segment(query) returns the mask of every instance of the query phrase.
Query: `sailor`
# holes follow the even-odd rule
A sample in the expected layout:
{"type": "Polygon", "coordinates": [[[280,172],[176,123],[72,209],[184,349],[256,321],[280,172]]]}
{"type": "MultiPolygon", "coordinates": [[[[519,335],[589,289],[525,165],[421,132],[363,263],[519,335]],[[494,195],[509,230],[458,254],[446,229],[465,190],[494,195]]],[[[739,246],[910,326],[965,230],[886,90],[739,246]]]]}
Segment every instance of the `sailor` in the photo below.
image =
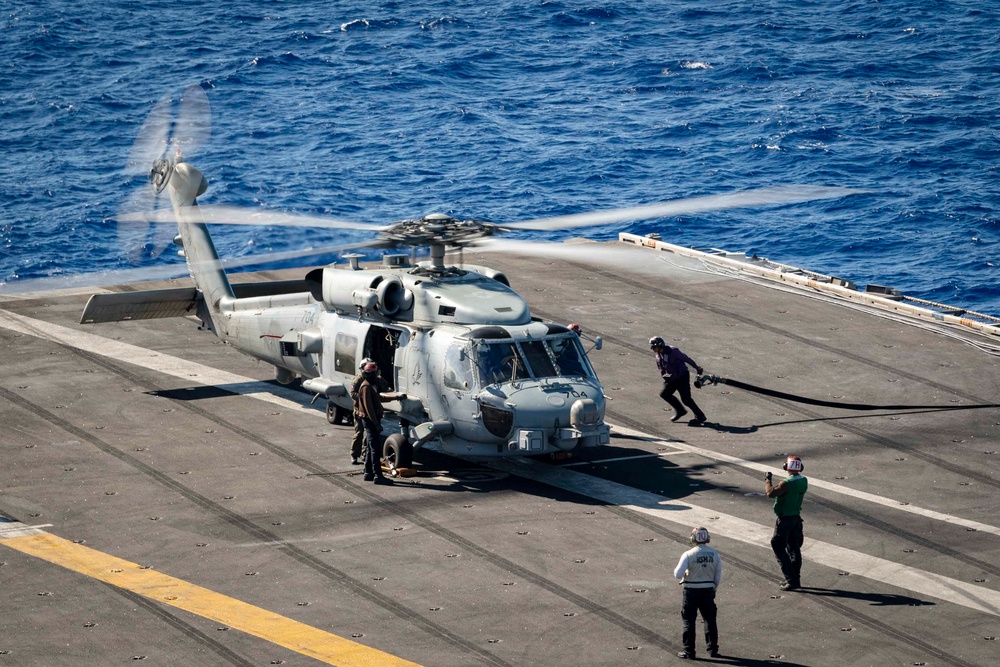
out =
{"type": "Polygon", "coordinates": [[[802,460],[797,456],[788,456],[782,467],[789,475],[776,485],[772,485],[772,475],[769,470],[765,475],[765,491],[768,498],[775,498],[773,509],[776,515],[775,527],[771,540],[771,545],[784,578],[779,587],[783,590],[794,590],[800,588],[801,550],[804,540],[801,513],[802,502],[807,490],[808,484],[807,478],[800,473],[805,469],[802,460]]]}
{"type": "Polygon", "coordinates": [[[694,412],[695,418],[688,423],[695,425],[705,422],[706,416],[691,397],[690,376],[687,366],[694,368],[699,375],[703,373],[703,369],[693,360],[682,352],[676,347],[667,345],[662,337],[655,336],[649,339],[649,347],[654,353],[658,369],[664,382],[660,397],[668,403],[675,410],[675,414],[671,421],[676,422],[682,419],[687,413],[681,402],[694,412]],[[676,391],[680,396],[680,400],[673,395],[676,391]]]}
{"type": "Polygon", "coordinates": [[[710,657],[719,657],[718,644],[717,611],[715,596],[722,576],[722,560],[717,550],[709,546],[710,535],[706,528],[698,527],[692,530],[690,540],[694,547],[682,554],[673,574],[684,587],[681,614],[683,622],[682,642],[685,649],[678,653],[678,657],[685,659],[696,659],[695,640],[695,628],[698,612],[702,617],[707,649],[710,657]]]}
{"type": "MultiPolygon", "coordinates": [[[[356,466],[363,462],[364,429],[358,414],[358,400],[357,393],[364,379],[362,371],[366,365],[374,361],[370,358],[364,358],[359,367],[359,372],[352,382],[350,389],[350,395],[354,404],[353,411],[354,433],[351,448],[351,463],[356,466]]],[[[379,374],[376,379],[376,388],[379,393],[388,392],[388,384],[379,374]]]]}
{"type": "Polygon", "coordinates": [[[384,394],[378,391],[379,370],[376,362],[369,362],[362,369],[363,380],[357,391],[357,412],[364,429],[365,439],[364,480],[380,484],[392,485],[392,481],[384,476],[381,467],[382,439],[382,420],[384,413],[382,403],[402,397],[396,395],[384,394]]]}

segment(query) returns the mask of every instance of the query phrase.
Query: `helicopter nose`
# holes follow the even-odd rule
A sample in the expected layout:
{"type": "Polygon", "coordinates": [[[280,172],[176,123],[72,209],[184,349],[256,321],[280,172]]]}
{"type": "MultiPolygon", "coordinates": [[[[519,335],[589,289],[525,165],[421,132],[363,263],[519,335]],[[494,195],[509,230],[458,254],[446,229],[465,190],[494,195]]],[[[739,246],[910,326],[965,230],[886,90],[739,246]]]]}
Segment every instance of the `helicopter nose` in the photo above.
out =
{"type": "Polygon", "coordinates": [[[608,426],[603,423],[604,411],[603,400],[579,395],[589,389],[580,385],[556,393],[550,386],[543,390],[539,387],[527,387],[513,395],[507,405],[515,411],[514,427],[508,446],[509,451],[520,451],[527,454],[533,454],[556,451],[569,451],[579,446],[586,447],[608,444],[610,440],[608,426]]]}

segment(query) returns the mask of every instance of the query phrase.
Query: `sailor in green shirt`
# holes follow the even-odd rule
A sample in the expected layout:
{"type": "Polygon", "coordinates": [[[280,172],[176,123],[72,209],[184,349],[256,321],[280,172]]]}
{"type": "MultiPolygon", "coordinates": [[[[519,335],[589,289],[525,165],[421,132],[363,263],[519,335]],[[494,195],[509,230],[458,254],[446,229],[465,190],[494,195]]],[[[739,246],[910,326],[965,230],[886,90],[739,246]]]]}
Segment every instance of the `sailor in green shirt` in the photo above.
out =
{"type": "Polygon", "coordinates": [[[779,587],[783,590],[794,590],[800,587],[801,549],[804,540],[801,513],[802,501],[806,493],[808,484],[806,477],[800,473],[805,469],[799,456],[789,456],[783,466],[790,475],[773,486],[771,472],[765,474],[765,489],[767,497],[775,498],[774,511],[777,517],[771,541],[771,545],[785,579],[779,587]]]}

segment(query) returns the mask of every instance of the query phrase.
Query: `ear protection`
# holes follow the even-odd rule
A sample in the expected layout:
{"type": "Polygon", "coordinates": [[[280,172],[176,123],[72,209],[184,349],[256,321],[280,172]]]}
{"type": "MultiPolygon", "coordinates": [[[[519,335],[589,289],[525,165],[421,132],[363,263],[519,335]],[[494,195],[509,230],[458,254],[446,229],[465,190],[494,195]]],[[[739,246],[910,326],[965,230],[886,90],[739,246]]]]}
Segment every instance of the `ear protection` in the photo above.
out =
{"type": "Polygon", "coordinates": [[[710,535],[706,528],[700,527],[692,531],[690,539],[693,544],[702,544],[710,542],[710,535]]]}
{"type": "Polygon", "coordinates": [[[804,468],[804,464],[798,456],[789,456],[786,460],[782,467],[785,470],[789,472],[801,472],[804,468]]]}

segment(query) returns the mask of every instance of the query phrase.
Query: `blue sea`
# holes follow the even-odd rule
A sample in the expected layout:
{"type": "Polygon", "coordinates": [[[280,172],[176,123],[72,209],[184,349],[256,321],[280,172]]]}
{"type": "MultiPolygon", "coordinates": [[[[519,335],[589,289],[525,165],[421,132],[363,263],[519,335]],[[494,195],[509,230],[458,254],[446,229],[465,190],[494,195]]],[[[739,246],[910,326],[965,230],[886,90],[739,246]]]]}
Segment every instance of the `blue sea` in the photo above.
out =
{"type": "MultiPolygon", "coordinates": [[[[183,260],[151,243],[140,258],[124,253],[115,216],[146,183],[128,164],[140,128],[158,101],[198,84],[211,103],[211,138],[184,157],[204,171],[211,187],[200,201],[381,223],[439,212],[500,223],[784,184],[843,186],[867,191],[844,199],[692,215],[556,233],[523,233],[520,238],[556,240],[582,235],[606,241],[621,232],[658,232],[670,243],[744,251],[857,282],[894,286],[906,294],[1000,315],[1000,9],[978,0],[786,1],[419,1],[369,3],[309,0],[195,1],[0,0],[0,281],[11,287],[43,278],[176,264],[183,260]]],[[[221,255],[238,257],[363,241],[366,232],[229,226],[213,229],[221,255]]]]}

